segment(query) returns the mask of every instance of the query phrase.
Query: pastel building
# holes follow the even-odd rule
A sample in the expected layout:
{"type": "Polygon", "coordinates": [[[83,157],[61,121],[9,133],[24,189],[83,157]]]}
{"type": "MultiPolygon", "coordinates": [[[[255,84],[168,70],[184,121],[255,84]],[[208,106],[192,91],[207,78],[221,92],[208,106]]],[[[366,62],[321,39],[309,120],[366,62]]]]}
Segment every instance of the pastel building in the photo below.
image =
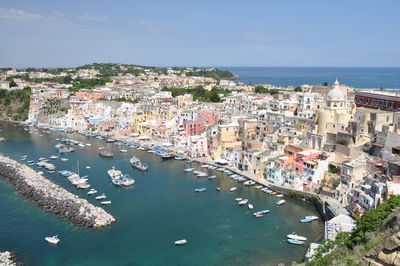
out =
{"type": "Polygon", "coordinates": [[[188,138],[187,145],[188,155],[193,158],[206,157],[208,154],[208,147],[207,140],[206,136],[202,135],[197,135],[199,136],[191,136],[188,138]]]}
{"type": "Polygon", "coordinates": [[[216,112],[208,111],[197,111],[196,113],[198,120],[204,121],[207,125],[213,125],[217,124],[218,119],[218,115],[216,112]]]}
{"type": "Polygon", "coordinates": [[[186,136],[190,136],[197,135],[204,132],[205,128],[205,122],[203,121],[188,121],[184,123],[184,135],[186,136]]]}

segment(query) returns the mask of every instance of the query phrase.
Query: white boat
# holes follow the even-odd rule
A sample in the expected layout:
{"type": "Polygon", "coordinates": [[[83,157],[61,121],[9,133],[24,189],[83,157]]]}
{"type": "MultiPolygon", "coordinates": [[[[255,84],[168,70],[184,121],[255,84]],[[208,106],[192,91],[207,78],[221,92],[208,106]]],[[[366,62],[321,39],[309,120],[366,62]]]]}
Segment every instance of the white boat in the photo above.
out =
{"type": "Polygon", "coordinates": [[[54,155],[50,156],[49,158],[54,160],[60,158],[58,156],[54,155]]]}
{"type": "Polygon", "coordinates": [[[282,199],[283,200],[281,200],[275,203],[278,205],[281,205],[285,203],[286,201],[282,199]]]}
{"type": "Polygon", "coordinates": [[[258,185],[253,188],[257,189],[262,189],[264,187],[262,185],[258,185]]]}
{"type": "Polygon", "coordinates": [[[183,240],[178,240],[173,243],[176,245],[184,245],[188,242],[187,241],[186,239],[181,239],[183,240]]]}
{"type": "Polygon", "coordinates": [[[101,204],[104,205],[109,205],[113,202],[109,201],[102,201],[101,204]]]}
{"type": "Polygon", "coordinates": [[[232,187],[231,189],[230,187],[230,192],[235,192],[233,191],[237,190],[237,187],[232,187]]]}
{"type": "Polygon", "coordinates": [[[96,200],[100,200],[105,199],[108,197],[103,193],[102,195],[95,197],[96,200]]]}
{"type": "Polygon", "coordinates": [[[97,192],[98,191],[92,188],[87,194],[90,195],[96,194],[97,192]]]}
{"type": "Polygon", "coordinates": [[[316,216],[305,216],[305,219],[316,220],[318,220],[318,217],[316,216]]]}
{"type": "Polygon", "coordinates": [[[91,187],[91,185],[85,182],[86,183],[81,183],[76,185],[76,187],[82,189],[86,189],[91,187]]]}
{"type": "Polygon", "coordinates": [[[281,198],[285,196],[283,194],[279,194],[274,197],[281,198]]]}
{"type": "Polygon", "coordinates": [[[240,206],[244,205],[248,203],[248,199],[244,199],[244,200],[238,202],[238,203],[240,206]]]}
{"type": "Polygon", "coordinates": [[[215,179],[217,177],[214,175],[210,176],[209,175],[208,179],[215,179]]]}
{"type": "Polygon", "coordinates": [[[70,160],[67,158],[62,158],[60,159],[62,162],[66,162],[70,160]]]}
{"type": "Polygon", "coordinates": [[[243,200],[243,198],[235,198],[235,202],[236,200],[238,202],[243,200]]]}
{"type": "Polygon", "coordinates": [[[60,240],[56,234],[55,236],[47,237],[45,237],[45,240],[49,243],[54,244],[58,244],[60,240]]]}
{"type": "Polygon", "coordinates": [[[221,188],[220,187],[216,187],[217,192],[218,191],[221,191],[221,188]]]}
{"type": "Polygon", "coordinates": [[[93,146],[89,143],[84,144],[89,147],[91,146],[93,146]]]}
{"type": "Polygon", "coordinates": [[[208,168],[210,166],[207,164],[205,165],[200,166],[203,168],[208,168]]]}
{"type": "Polygon", "coordinates": [[[307,239],[306,237],[300,236],[296,234],[292,233],[293,234],[289,234],[288,233],[287,238],[292,239],[298,240],[301,241],[306,241],[307,239]]]}
{"type": "Polygon", "coordinates": [[[251,180],[247,180],[249,181],[245,181],[244,184],[244,185],[249,186],[256,184],[256,182],[251,180]]]}
{"type": "Polygon", "coordinates": [[[255,207],[251,204],[248,204],[248,207],[250,210],[254,208],[255,207]]]}
{"type": "Polygon", "coordinates": [[[125,149],[121,149],[120,152],[123,153],[127,153],[129,151],[125,149]]]}

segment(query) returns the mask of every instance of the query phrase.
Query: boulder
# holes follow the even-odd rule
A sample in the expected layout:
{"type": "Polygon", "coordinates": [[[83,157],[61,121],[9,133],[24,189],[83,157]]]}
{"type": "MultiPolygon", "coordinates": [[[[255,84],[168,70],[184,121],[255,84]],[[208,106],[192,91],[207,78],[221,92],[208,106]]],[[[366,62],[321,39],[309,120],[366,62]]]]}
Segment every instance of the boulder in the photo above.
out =
{"type": "Polygon", "coordinates": [[[398,252],[389,252],[381,251],[378,255],[378,259],[384,263],[386,264],[393,265],[394,260],[395,262],[396,257],[398,254],[398,252]]]}
{"type": "Polygon", "coordinates": [[[386,240],[385,240],[384,244],[384,248],[388,250],[394,250],[400,247],[400,233],[395,233],[397,234],[393,235],[386,240]]]}

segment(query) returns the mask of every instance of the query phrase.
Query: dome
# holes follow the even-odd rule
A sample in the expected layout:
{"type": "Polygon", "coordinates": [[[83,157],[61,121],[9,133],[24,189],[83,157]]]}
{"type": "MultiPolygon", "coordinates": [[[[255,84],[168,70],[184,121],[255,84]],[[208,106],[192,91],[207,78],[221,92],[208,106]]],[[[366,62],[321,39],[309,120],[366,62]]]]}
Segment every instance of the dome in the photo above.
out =
{"type": "Polygon", "coordinates": [[[327,99],[331,100],[333,99],[340,100],[344,100],[345,98],[345,96],[341,89],[337,87],[335,87],[329,91],[327,95],[327,99]]]}

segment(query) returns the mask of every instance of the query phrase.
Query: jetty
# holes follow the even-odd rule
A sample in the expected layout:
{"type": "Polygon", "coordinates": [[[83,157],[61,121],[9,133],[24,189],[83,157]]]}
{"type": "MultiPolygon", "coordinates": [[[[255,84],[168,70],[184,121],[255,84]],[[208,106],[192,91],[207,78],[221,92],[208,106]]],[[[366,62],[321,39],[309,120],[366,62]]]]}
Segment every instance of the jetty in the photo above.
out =
{"type": "Polygon", "coordinates": [[[13,185],[20,194],[29,199],[40,207],[44,208],[58,216],[62,217],[75,224],[80,226],[92,228],[101,228],[111,224],[116,220],[113,216],[100,207],[95,206],[87,201],[68,191],[49,180],[39,173],[25,165],[19,163],[1,154],[0,155],[0,176],[3,176],[9,183],[13,185]]]}

